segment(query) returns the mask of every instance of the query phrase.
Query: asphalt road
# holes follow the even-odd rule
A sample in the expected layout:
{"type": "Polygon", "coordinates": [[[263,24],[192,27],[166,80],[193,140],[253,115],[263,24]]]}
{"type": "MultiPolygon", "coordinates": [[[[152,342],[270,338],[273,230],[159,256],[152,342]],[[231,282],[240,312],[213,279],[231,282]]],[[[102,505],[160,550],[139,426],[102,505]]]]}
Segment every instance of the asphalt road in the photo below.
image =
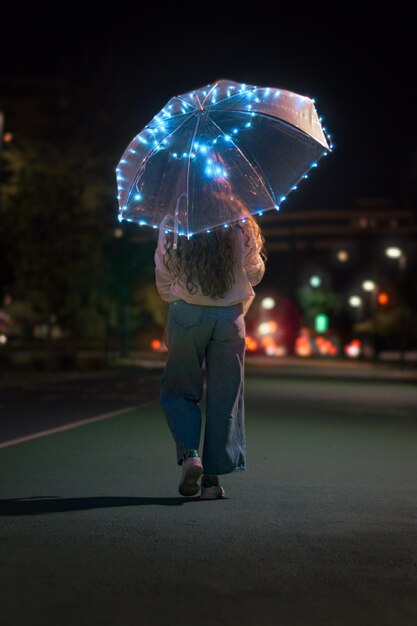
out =
{"type": "Polygon", "coordinates": [[[247,471],[221,476],[227,498],[211,502],[180,496],[177,491],[180,470],[175,461],[175,447],[158,402],[159,370],[104,374],[93,378],[0,391],[0,614],[5,625],[169,625],[188,622],[202,625],[368,626],[414,626],[417,622],[417,395],[415,385],[402,383],[245,376],[247,471]],[[67,428],[38,438],[36,433],[56,428],[67,428]],[[78,421],[105,416],[85,424],[68,428],[78,421]],[[35,436],[13,446],[6,442],[35,436]],[[109,418],[110,412],[128,410],[109,418]]]}

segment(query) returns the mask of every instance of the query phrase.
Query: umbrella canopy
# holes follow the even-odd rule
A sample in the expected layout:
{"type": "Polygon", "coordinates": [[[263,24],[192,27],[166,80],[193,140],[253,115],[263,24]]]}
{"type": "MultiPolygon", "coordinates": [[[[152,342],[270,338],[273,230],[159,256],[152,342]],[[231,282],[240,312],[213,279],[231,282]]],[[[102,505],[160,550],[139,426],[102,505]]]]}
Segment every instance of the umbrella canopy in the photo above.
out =
{"type": "Polygon", "coordinates": [[[227,225],[250,214],[259,214],[272,209],[278,209],[287,196],[332,147],[326,137],[312,99],[286,90],[242,84],[227,80],[219,80],[213,84],[173,98],[129,144],[116,168],[119,206],[118,219],[158,228],[166,216],[166,229],[174,232],[174,249],[179,235],[190,237],[194,234],[227,225]]]}

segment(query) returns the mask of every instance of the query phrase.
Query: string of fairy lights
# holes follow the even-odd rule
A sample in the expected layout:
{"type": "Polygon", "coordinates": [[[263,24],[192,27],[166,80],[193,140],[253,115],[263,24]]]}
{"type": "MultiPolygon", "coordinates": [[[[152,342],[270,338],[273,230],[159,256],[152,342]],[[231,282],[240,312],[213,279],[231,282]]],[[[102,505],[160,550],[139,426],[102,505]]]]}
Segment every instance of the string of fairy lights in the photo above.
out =
{"type": "MultiPolygon", "coordinates": [[[[190,150],[179,152],[171,149],[168,154],[170,159],[187,161],[189,168],[191,161],[202,159],[204,175],[220,183],[228,178],[227,170],[219,159],[216,149],[220,152],[223,144],[227,148],[234,148],[239,150],[238,141],[240,133],[250,131],[257,116],[263,116],[262,111],[256,111],[256,105],[267,99],[280,99],[282,90],[268,87],[262,88],[242,85],[227,85],[225,98],[217,99],[218,87],[209,85],[199,92],[193,91],[185,96],[177,96],[153,118],[149,124],[137,135],[131,143],[149,146],[149,151],[143,159],[139,173],[135,175],[134,193],[129,196],[139,204],[144,198],[137,186],[140,181],[140,173],[151,156],[160,151],[169,149],[172,136],[189,120],[198,112],[205,116],[219,131],[212,139],[203,139],[197,135],[193,138],[190,150]],[[242,97],[246,98],[245,109],[226,109],[230,113],[237,112],[244,120],[242,125],[237,124],[226,134],[209,116],[213,104],[219,112],[218,105],[235,98],[242,102],[242,97]],[[170,131],[166,124],[178,118],[182,121],[170,131]],[[192,102],[186,101],[187,96],[192,102]],[[204,99],[202,104],[199,98],[204,99]]],[[[297,189],[302,181],[309,178],[310,170],[317,168],[319,159],[329,153],[325,149],[318,159],[310,164],[309,168],[294,183],[285,195],[281,195],[278,200],[274,199],[272,190],[266,188],[262,180],[246,158],[249,166],[256,175],[273,202],[272,206],[250,212],[255,215],[262,216],[264,212],[273,209],[278,210],[289,194],[297,189]]],[[[159,228],[158,224],[151,224],[145,219],[138,220],[123,216],[129,207],[125,206],[119,208],[118,221],[136,222],[141,226],[146,225],[159,228]]],[[[130,164],[124,157],[116,169],[119,190],[123,190],[124,178],[121,173],[121,165],[130,164]]],[[[331,135],[323,125],[320,125],[330,149],[334,149],[331,135]]],[[[309,100],[315,105],[315,100],[287,92],[292,97],[297,98],[300,106],[309,100]]],[[[229,228],[229,223],[224,223],[206,230],[207,234],[220,227],[229,228]]],[[[188,239],[195,234],[178,231],[178,235],[186,235],[188,239]]],[[[139,154],[135,147],[128,148],[131,155],[139,154]]],[[[242,217],[233,221],[245,222],[246,218],[242,217]]],[[[165,234],[174,230],[166,228],[165,234]]],[[[322,115],[318,122],[323,123],[322,115]]],[[[118,198],[119,202],[121,198],[120,192],[118,198]]]]}

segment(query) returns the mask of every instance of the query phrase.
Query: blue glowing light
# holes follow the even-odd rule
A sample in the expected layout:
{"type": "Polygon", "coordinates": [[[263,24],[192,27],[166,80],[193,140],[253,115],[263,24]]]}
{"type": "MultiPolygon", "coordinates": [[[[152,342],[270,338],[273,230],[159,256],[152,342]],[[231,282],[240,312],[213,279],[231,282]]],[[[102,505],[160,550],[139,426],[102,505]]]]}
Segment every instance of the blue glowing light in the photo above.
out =
{"type": "MultiPolygon", "coordinates": [[[[220,90],[221,96],[209,86],[197,92],[199,97],[193,92],[177,98],[174,105],[166,105],[144,130],[136,136],[132,145],[126,152],[127,159],[122,159],[118,165],[128,165],[129,167],[115,168],[120,193],[117,197],[120,205],[128,197],[132,188],[133,170],[146,163],[147,157],[169,146],[167,157],[184,160],[178,162],[177,167],[187,167],[198,168],[200,173],[213,180],[207,183],[221,189],[229,189],[229,182],[225,180],[234,172],[234,168],[227,169],[222,154],[227,155],[226,150],[230,151],[231,147],[244,150],[244,145],[240,146],[240,138],[249,137],[244,129],[258,128],[251,118],[260,119],[264,110],[277,117],[280,109],[280,103],[272,101],[283,96],[285,107],[299,110],[299,106],[308,105],[316,115],[311,103],[315,104],[315,99],[277,89],[252,87],[243,83],[239,85],[228,85],[220,90]],[[226,126],[220,125],[217,132],[210,137],[212,130],[201,132],[202,127],[196,126],[201,131],[190,135],[191,142],[184,143],[181,147],[176,142],[174,122],[176,116],[180,125],[180,113],[190,116],[190,112],[206,109],[209,114],[211,103],[216,103],[216,97],[219,102],[236,97],[235,103],[230,101],[230,114],[235,110],[245,115],[246,119],[242,121],[242,114],[234,122],[231,115],[226,126]],[[191,152],[171,152],[172,148],[185,148],[191,152]],[[196,159],[200,154],[204,157],[191,164],[183,161],[189,159],[196,159]],[[170,118],[169,129],[164,123],[170,118]],[[265,103],[263,108],[256,105],[261,102],[265,103]],[[146,149],[140,148],[139,143],[146,145],[146,149]],[[292,102],[286,100],[289,97],[293,98],[292,102]],[[125,173],[126,177],[121,176],[121,172],[125,173]],[[240,92],[242,96],[236,98],[240,92]],[[174,107],[172,113],[168,112],[174,107]],[[225,141],[230,146],[225,146],[225,141]]],[[[128,207],[122,206],[118,217],[119,221],[133,221],[141,225],[149,225],[156,229],[158,225],[153,225],[145,219],[140,220],[123,217],[128,207]]],[[[139,185],[137,180],[131,198],[137,202],[143,201],[142,193],[136,193],[139,185]]],[[[277,195],[273,209],[280,210],[280,204],[287,199],[286,195],[277,195]]],[[[331,137],[325,126],[321,126],[323,133],[322,138],[327,139],[331,150],[335,147],[330,142],[331,137]]],[[[301,180],[309,177],[307,173],[300,177],[287,193],[297,190],[301,180]]],[[[256,210],[252,206],[250,211],[262,217],[266,209],[256,210]]],[[[281,193],[289,189],[284,184],[275,186],[274,193],[281,187],[281,193]]],[[[137,212],[145,207],[132,204],[130,206],[131,214],[136,207],[137,212]]],[[[319,167],[317,162],[311,162],[308,170],[319,167]]],[[[324,118],[321,116],[316,118],[321,124],[324,118]]],[[[323,151],[320,156],[326,156],[329,152],[323,151]]],[[[186,237],[191,238],[194,233],[189,233],[186,237]]],[[[165,233],[174,232],[166,228],[165,233]]],[[[227,229],[230,223],[223,223],[227,229]]],[[[236,184],[234,178],[230,184],[236,184]]],[[[213,232],[209,227],[206,232],[213,232]]],[[[180,236],[186,232],[178,232],[180,236]]],[[[247,221],[240,218],[242,222],[247,221]]]]}

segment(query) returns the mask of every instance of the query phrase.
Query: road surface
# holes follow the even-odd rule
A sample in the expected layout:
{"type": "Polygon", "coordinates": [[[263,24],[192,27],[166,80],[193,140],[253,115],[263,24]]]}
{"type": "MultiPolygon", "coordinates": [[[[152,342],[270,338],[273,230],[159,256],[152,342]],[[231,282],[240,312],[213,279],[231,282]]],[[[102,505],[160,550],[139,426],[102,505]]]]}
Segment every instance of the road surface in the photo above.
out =
{"type": "Polygon", "coordinates": [[[159,370],[136,370],[0,391],[0,594],[2,622],[16,626],[169,625],[190,622],[205,626],[283,625],[288,626],[401,626],[417,624],[417,392],[413,384],[246,375],[245,384],[247,471],[221,476],[227,498],[211,502],[181,497],[177,490],[181,468],[175,464],[175,447],[158,401],[159,370]]]}

